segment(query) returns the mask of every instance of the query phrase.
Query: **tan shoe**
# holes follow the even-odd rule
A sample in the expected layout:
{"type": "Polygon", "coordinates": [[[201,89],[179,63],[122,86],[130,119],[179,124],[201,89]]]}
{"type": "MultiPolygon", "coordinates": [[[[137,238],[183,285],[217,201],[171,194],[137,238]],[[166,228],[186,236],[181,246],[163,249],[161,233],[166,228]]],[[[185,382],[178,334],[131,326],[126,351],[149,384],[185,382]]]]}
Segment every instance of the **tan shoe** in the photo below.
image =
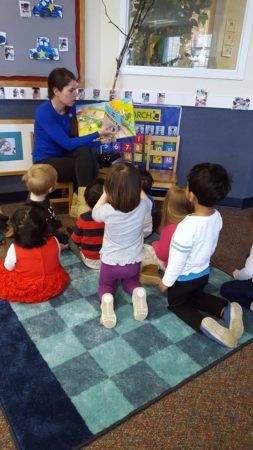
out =
{"type": "Polygon", "coordinates": [[[146,292],[144,288],[142,287],[138,287],[133,290],[132,296],[133,310],[133,312],[135,320],[141,321],[145,320],[148,314],[148,307],[146,299],[146,292]]]}
{"type": "Polygon", "coordinates": [[[78,218],[81,214],[82,214],[90,210],[90,209],[85,200],[84,195],[86,188],[87,187],[78,187],[77,202],[77,208],[76,210],[78,218]]]}
{"type": "Polygon", "coordinates": [[[73,195],[71,207],[70,212],[70,216],[76,218],[78,217],[77,207],[77,203],[78,197],[76,193],[73,194],[73,195]]]}
{"type": "Polygon", "coordinates": [[[116,326],[117,320],[116,315],[114,311],[114,301],[113,297],[110,293],[106,293],[102,295],[101,307],[101,311],[102,311],[100,319],[100,323],[106,328],[112,328],[116,326]]]}
{"type": "Polygon", "coordinates": [[[161,280],[161,279],[159,276],[158,268],[157,265],[153,264],[149,264],[151,265],[144,266],[141,272],[140,273],[140,282],[141,284],[152,285],[158,285],[161,280]]]}

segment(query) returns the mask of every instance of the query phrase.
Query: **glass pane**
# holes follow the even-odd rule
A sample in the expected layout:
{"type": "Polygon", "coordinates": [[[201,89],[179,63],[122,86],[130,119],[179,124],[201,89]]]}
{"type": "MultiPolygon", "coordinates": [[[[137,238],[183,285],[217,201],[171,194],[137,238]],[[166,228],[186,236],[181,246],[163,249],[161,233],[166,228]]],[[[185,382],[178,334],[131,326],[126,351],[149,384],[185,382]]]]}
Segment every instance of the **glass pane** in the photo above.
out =
{"type": "MultiPolygon", "coordinates": [[[[127,65],[160,67],[223,69],[232,70],[236,68],[243,23],[247,0],[146,0],[145,4],[140,26],[136,28],[129,46],[127,65]]],[[[129,28],[141,0],[129,0],[129,28]]]]}

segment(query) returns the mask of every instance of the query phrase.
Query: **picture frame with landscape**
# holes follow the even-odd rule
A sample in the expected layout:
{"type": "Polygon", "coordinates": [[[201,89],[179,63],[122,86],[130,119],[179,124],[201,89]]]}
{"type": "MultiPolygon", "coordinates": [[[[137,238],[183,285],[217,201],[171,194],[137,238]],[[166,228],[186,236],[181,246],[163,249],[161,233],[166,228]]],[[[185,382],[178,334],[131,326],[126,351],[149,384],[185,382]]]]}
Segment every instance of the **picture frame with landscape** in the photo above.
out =
{"type": "Polygon", "coordinates": [[[31,133],[33,130],[33,120],[0,120],[0,176],[6,176],[24,173],[32,164],[32,154],[31,133]]]}

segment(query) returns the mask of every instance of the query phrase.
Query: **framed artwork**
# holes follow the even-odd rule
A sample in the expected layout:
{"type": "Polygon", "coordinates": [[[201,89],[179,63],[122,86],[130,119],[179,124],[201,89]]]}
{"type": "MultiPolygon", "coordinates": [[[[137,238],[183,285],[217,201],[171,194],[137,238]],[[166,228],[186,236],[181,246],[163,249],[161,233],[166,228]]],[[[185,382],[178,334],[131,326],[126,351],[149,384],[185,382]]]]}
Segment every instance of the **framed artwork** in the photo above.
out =
{"type": "Polygon", "coordinates": [[[18,175],[29,168],[32,164],[32,154],[31,133],[33,130],[33,120],[0,120],[0,176],[18,175]]]}
{"type": "Polygon", "coordinates": [[[232,57],[233,49],[233,47],[228,45],[223,45],[222,50],[222,56],[225,57],[230,57],[228,58],[232,57]]]}
{"type": "Polygon", "coordinates": [[[230,31],[235,31],[236,27],[236,20],[234,19],[228,19],[226,22],[226,31],[232,32],[230,31]]]}
{"type": "Polygon", "coordinates": [[[0,132],[0,162],[7,161],[22,161],[23,159],[22,137],[21,132],[0,132]]]}
{"type": "Polygon", "coordinates": [[[232,45],[234,42],[234,32],[225,32],[224,37],[223,44],[226,45],[232,45]]]}

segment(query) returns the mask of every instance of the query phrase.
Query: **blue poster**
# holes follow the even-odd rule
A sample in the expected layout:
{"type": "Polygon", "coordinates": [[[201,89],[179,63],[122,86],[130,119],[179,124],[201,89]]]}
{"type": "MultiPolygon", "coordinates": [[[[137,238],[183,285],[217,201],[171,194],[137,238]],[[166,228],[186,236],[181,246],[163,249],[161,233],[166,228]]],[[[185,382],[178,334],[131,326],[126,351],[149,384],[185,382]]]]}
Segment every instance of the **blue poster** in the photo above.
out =
{"type": "MultiPolygon", "coordinates": [[[[160,136],[178,136],[181,116],[181,107],[177,106],[159,105],[152,105],[134,104],[134,111],[136,136],[118,140],[115,143],[102,145],[102,153],[113,152],[120,153],[122,160],[131,162],[145,169],[146,161],[146,157],[145,148],[147,135],[150,134],[160,136]]],[[[153,156],[150,164],[150,168],[155,169],[160,169],[173,170],[174,158],[170,157],[153,156]]],[[[168,151],[174,151],[176,143],[163,142],[156,142],[154,145],[154,149],[168,151]]]]}

